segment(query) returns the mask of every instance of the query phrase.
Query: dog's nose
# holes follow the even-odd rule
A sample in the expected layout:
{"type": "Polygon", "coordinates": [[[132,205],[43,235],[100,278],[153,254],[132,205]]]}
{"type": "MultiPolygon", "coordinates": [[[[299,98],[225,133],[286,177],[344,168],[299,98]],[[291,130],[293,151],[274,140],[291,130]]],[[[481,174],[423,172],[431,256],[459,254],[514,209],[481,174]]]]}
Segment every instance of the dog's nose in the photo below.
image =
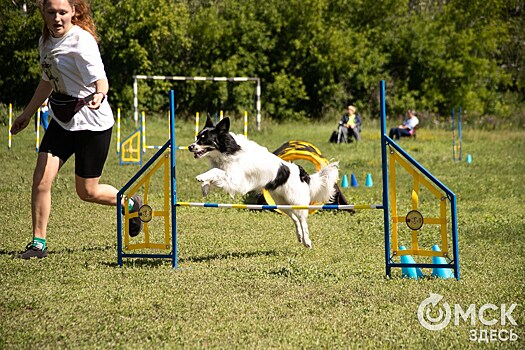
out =
{"type": "Polygon", "coordinates": [[[188,146],[188,150],[191,152],[193,152],[195,145],[193,144],[191,144],[188,146]]]}

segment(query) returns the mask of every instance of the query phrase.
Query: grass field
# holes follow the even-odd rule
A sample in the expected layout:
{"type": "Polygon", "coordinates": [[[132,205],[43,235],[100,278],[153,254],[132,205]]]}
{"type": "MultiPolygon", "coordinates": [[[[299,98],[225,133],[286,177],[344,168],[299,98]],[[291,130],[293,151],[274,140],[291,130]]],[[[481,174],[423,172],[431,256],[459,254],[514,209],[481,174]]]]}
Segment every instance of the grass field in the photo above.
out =
{"type": "MultiPolygon", "coordinates": [[[[0,211],[2,218],[0,249],[0,349],[64,348],[71,349],[271,348],[294,349],[343,348],[372,349],[376,348],[455,349],[486,347],[525,348],[525,314],[523,305],[525,284],[525,186],[523,180],[525,169],[525,135],[523,131],[487,132],[464,128],[463,152],[473,156],[472,164],[452,161],[452,139],[449,131],[420,128],[417,140],[404,139],[399,144],[458,195],[458,204],[461,281],[426,278],[416,280],[402,278],[400,269],[394,269],[392,278],[385,277],[382,211],[360,211],[353,215],[343,212],[319,212],[309,218],[313,249],[309,250],[297,243],[291,220],[276,213],[235,210],[178,208],[180,269],[172,270],[168,260],[126,259],[122,268],[117,265],[115,209],[82,202],[75,194],[73,161],[66,163],[53,187],[53,207],[48,230],[49,257],[42,260],[21,261],[12,257],[31,239],[30,189],[35,157],[35,136],[32,130],[27,130],[13,138],[13,150],[7,151],[6,126],[0,132],[0,161],[5,171],[0,184],[0,211]],[[431,331],[421,327],[417,317],[418,307],[431,293],[443,295],[441,304],[460,305],[464,311],[475,303],[476,316],[468,321],[451,322],[442,331],[431,331]],[[502,305],[518,304],[510,315],[517,324],[499,322],[502,305]],[[484,304],[496,305],[482,312],[482,320],[498,320],[495,324],[483,325],[477,313],[484,304]],[[487,342],[472,341],[472,331],[487,337],[487,342]],[[517,341],[508,339],[511,333],[517,335],[517,341]]],[[[276,125],[263,121],[262,131],[250,130],[250,137],[272,150],[291,138],[307,140],[318,146],[325,156],[341,161],[341,174],[356,174],[360,187],[343,189],[350,203],[381,203],[381,156],[378,125],[373,122],[366,123],[361,144],[335,145],[327,142],[336,123],[276,125]],[[372,174],[374,186],[367,188],[364,184],[366,173],[372,174]]],[[[202,201],[199,186],[193,178],[208,167],[206,160],[195,161],[187,151],[179,151],[177,161],[178,200],[202,201]]],[[[119,166],[114,139],[103,180],[119,188],[139,169],[136,165],[119,166]]],[[[148,121],[148,144],[159,145],[167,140],[166,121],[153,118],[148,121]]],[[[177,144],[186,145],[193,141],[194,126],[191,122],[177,122],[177,144]]],[[[231,203],[231,198],[215,192],[207,201],[231,203]]],[[[135,126],[124,122],[123,134],[129,133],[135,126]]],[[[233,131],[242,132],[241,121],[234,123],[233,131]]]]}

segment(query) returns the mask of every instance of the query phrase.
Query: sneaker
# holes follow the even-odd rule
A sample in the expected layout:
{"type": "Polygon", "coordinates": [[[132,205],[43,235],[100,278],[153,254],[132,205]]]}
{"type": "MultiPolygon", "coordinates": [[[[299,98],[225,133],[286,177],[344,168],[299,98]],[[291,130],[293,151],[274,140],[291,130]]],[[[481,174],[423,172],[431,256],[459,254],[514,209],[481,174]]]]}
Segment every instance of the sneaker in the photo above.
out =
{"type": "Polygon", "coordinates": [[[32,242],[31,242],[27,244],[26,249],[24,252],[19,253],[16,257],[19,258],[27,260],[33,257],[35,257],[39,259],[47,257],[48,253],[47,252],[47,247],[43,250],[40,249],[32,245],[32,242]]]}
{"type": "MultiPolygon", "coordinates": [[[[141,232],[143,224],[139,217],[138,216],[133,218],[129,219],[129,233],[130,237],[134,237],[136,236],[141,232]]],[[[128,212],[132,213],[137,212],[141,208],[143,204],[143,200],[141,196],[137,195],[134,195],[130,198],[132,199],[134,203],[132,209],[128,212]]]]}

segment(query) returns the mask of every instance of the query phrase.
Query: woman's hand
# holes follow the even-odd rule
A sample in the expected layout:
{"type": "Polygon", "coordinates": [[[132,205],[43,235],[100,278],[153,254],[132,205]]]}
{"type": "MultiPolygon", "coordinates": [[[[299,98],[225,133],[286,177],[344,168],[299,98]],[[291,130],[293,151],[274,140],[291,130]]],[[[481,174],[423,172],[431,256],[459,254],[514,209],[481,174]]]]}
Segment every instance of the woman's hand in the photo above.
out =
{"type": "Polygon", "coordinates": [[[34,93],[29,103],[25,108],[21,115],[15,120],[10,130],[11,134],[14,135],[18,133],[28,126],[32,116],[38,111],[38,109],[47,98],[48,98],[52,91],[52,87],[49,81],[41,80],[34,93]]]}
{"type": "Polygon", "coordinates": [[[31,119],[31,115],[27,116],[23,114],[18,117],[17,117],[12,126],[10,130],[11,134],[14,135],[21,131],[27,127],[31,119]]]}
{"type": "Polygon", "coordinates": [[[97,109],[99,108],[106,97],[106,95],[109,90],[109,85],[107,79],[100,79],[95,82],[95,89],[96,93],[94,95],[92,100],[87,104],[89,109],[97,109]]]}
{"type": "Polygon", "coordinates": [[[87,103],[88,108],[93,109],[98,109],[101,105],[104,100],[106,95],[102,92],[98,92],[94,94],[92,99],[87,103]]]}

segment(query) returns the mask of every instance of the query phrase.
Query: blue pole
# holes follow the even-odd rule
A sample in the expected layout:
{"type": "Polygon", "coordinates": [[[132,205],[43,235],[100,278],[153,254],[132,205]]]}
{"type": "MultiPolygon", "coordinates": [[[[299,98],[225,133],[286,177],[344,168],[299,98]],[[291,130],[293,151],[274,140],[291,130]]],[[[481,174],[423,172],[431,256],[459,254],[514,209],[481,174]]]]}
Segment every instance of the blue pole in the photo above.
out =
{"type": "Polygon", "coordinates": [[[385,267],[387,276],[391,276],[390,257],[390,224],[389,201],[389,181],[387,157],[386,130],[386,112],[385,81],[381,79],[380,86],[380,106],[381,128],[381,141],[382,163],[382,175],[383,191],[382,196],[384,215],[385,257],[385,267]]]}
{"type": "Polygon", "coordinates": [[[452,111],[452,115],[451,113],[452,119],[452,130],[453,156],[453,161],[456,161],[456,150],[455,145],[456,147],[455,140],[455,112],[453,107],[452,111]]]}
{"type": "Polygon", "coordinates": [[[462,158],[462,109],[460,105],[458,113],[458,129],[459,147],[459,159],[461,162],[462,158]]]}
{"type": "Polygon", "coordinates": [[[452,219],[451,217],[452,225],[452,230],[453,240],[452,240],[454,255],[454,273],[457,281],[461,280],[460,279],[459,245],[458,240],[458,233],[457,210],[457,202],[456,197],[454,194],[451,199],[451,207],[452,219]]]}
{"type": "Polygon", "coordinates": [[[175,122],[175,105],[174,90],[170,90],[169,98],[170,104],[170,152],[171,180],[172,178],[171,184],[172,196],[171,194],[172,217],[172,267],[177,269],[178,261],[177,231],[176,212],[177,195],[176,190],[176,155],[175,122]]]}
{"type": "Polygon", "coordinates": [[[117,196],[117,208],[116,206],[117,214],[117,245],[118,261],[118,265],[121,266],[123,265],[122,248],[122,206],[121,202],[122,196],[121,192],[118,192],[116,196],[117,196]]]}

